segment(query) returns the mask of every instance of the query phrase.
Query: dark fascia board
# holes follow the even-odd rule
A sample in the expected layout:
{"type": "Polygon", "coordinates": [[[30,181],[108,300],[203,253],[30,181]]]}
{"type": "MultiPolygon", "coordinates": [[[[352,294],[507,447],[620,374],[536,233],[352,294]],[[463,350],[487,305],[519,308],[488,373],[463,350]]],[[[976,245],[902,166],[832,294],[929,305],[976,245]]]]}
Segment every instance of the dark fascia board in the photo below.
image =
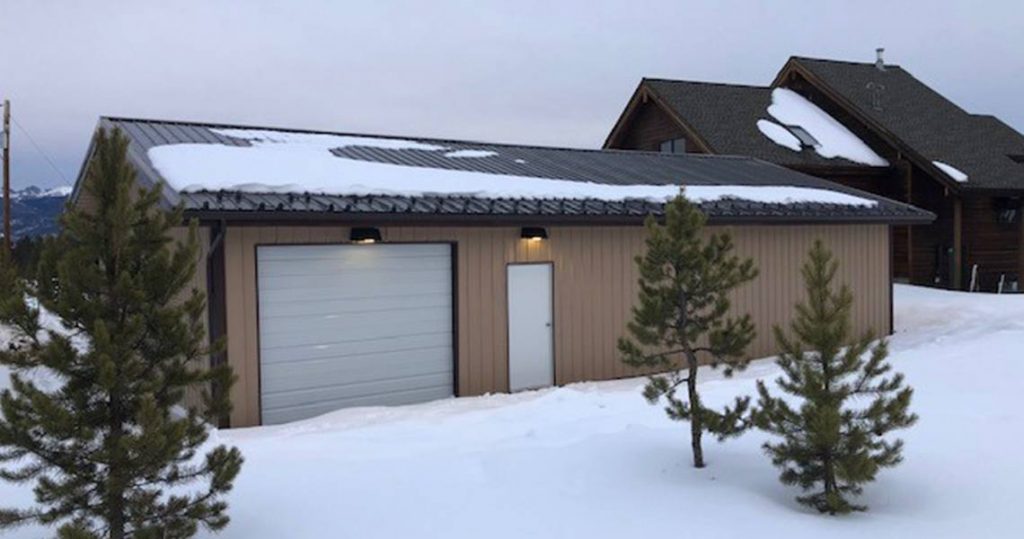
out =
{"type": "Polygon", "coordinates": [[[641,98],[645,82],[642,78],[619,116],[605,140],[602,146],[603,149],[610,149],[613,144],[617,142],[625,125],[631,118],[641,98]]]}
{"type": "Polygon", "coordinates": [[[604,142],[603,149],[613,149],[609,147],[618,141],[625,126],[631,121],[636,110],[645,98],[652,101],[667,114],[672,121],[700,146],[703,151],[709,154],[717,154],[705,138],[683,118],[654,90],[648,84],[648,78],[643,78],[640,83],[604,142]]]}
{"type": "Polygon", "coordinates": [[[904,142],[897,136],[871,118],[861,113],[859,109],[844,97],[836,92],[826,83],[800,64],[798,57],[790,57],[772,82],[771,87],[777,87],[791,72],[795,72],[831,99],[846,111],[878,134],[887,142],[925,171],[936,181],[953,192],[958,193],[968,189],[962,184],[946,177],[933,163],[904,142]]]}
{"type": "Polygon", "coordinates": [[[853,165],[848,166],[812,165],[796,164],[782,165],[783,167],[813,176],[820,177],[824,175],[841,176],[866,176],[881,177],[891,174],[893,170],[893,166],[884,167],[858,166],[853,165]]]}
{"type": "MultiPolygon", "coordinates": [[[[642,226],[647,215],[490,215],[359,213],[335,213],[292,211],[242,211],[186,210],[185,219],[197,219],[202,223],[224,222],[234,226],[268,226],[276,224],[301,224],[309,226],[369,225],[384,226],[473,226],[488,227],[533,225],[552,226],[642,226]]],[[[712,225],[793,225],[820,224],[928,224],[935,220],[935,214],[923,211],[918,215],[847,217],[828,215],[799,217],[785,216],[749,216],[709,217],[708,223],[712,225]]]]}
{"type": "MultiPolygon", "coordinates": [[[[174,207],[181,202],[176,191],[170,188],[155,169],[148,163],[143,161],[137,156],[138,148],[133,151],[134,143],[129,135],[129,148],[127,154],[128,160],[135,170],[136,182],[139,187],[146,189],[150,189],[157,185],[161,185],[161,207],[166,210],[174,207]]],[[[108,117],[100,117],[93,131],[88,148],[79,171],[69,199],[70,204],[74,205],[80,195],[84,178],[95,152],[95,142],[99,129],[105,129],[109,131],[116,128],[108,117]]]]}

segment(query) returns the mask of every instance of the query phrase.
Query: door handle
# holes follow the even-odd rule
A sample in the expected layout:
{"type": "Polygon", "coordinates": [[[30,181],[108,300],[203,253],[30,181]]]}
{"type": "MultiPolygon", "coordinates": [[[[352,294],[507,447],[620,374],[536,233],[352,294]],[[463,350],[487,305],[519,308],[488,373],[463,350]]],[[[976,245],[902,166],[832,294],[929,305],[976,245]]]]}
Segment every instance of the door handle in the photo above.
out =
{"type": "Polygon", "coordinates": [[[550,322],[546,322],[545,325],[545,327],[552,327],[552,323],[550,322]]]}

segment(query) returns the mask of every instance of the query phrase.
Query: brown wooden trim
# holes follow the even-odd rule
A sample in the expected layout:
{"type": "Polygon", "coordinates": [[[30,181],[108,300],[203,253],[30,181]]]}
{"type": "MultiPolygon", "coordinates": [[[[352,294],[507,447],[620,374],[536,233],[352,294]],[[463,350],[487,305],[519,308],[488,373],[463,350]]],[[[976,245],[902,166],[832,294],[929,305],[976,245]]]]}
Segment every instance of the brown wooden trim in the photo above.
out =
{"type": "MultiPolygon", "coordinates": [[[[222,221],[210,227],[210,244],[206,262],[207,309],[208,319],[208,340],[213,343],[226,337],[227,319],[224,238],[227,231],[226,226],[222,221]]],[[[225,345],[220,352],[209,356],[210,367],[217,367],[223,365],[227,362],[226,340],[225,345]]],[[[230,390],[214,383],[210,389],[216,399],[222,397],[224,392],[230,390]]],[[[218,418],[218,426],[222,428],[230,428],[230,412],[218,418]]]]}
{"type": "Polygon", "coordinates": [[[782,164],[787,168],[810,175],[819,177],[826,176],[884,177],[890,176],[893,167],[849,166],[814,165],[796,164],[782,164]]]}
{"type": "Polygon", "coordinates": [[[553,260],[546,261],[508,262],[505,265],[505,280],[506,314],[505,318],[506,354],[505,362],[507,386],[506,391],[511,394],[511,342],[510,331],[511,319],[508,299],[510,290],[508,280],[510,266],[543,265],[551,266],[551,303],[550,307],[551,323],[551,333],[552,383],[551,387],[558,387],[558,373],[559,369],[557,357],[556,332],[556,312],[555,267],[553,260]]]}
{"type": "Polygon", "coordinates": [[[606,149],[614,148],[619,145],[626,127],[632,120],[638,106],[650,101],[655,103],[670,119],[680,127],[689,139],[696,143],[704,153],[716,153],[705,138],[684,119],[654,91],[647,86],[647,79],[642,79],[626,106],[606,138],[602,147],[606,149]]]}
{"type": "Polygon", "coordinates": [[[637,107],[646,99],[642,97],[645,91],[645,81],[641,80],[619,116],[605,140],[602,147],[606,149],[611,148],[619,144],[622,136],[622,132],[628,122],[627,120],[631,120],[637,107]]]}
{"type": "Polygon", "coordinates": [[[704,153],[713,154],[717,153],[711,146],[709,142],[691,125],[675,111],[675,109],[668,104],[654,91],[648,90],[651,100],[657,105],[686,133],[687,137],[693,140],[700,148],[704,153]]]}
{"type": "Polygon", "coordinates": [[[954,198],[953,229],[954,268],[951,278],[950,288],[956,290],[962,289],[963,277],[963,238],[962,234],[963,216],[962,202],[960,198],[954,198]]]}
{"type": "Polygon", "coordinates": [[[453,366],[453,396],[458,397],[462,395],[459,387],[460,375],[460,352],[459,341],[460,337],[459,326],[459,289],[458,285],[459,281],[458,262],[458,241],[450,241],[451,263],[452,324],[452,344],[453,366]]]}
{"type": "MultiPolygon", "coordinates": [[[[895,275],[895,266],[894,262],[895,254],[895,241],[894,243],[895,230],[893,226],[889,225],[888,229],[889,249],[889,287],[888,291],[889,307],[889,324],[888,335],[894,334],[894,297],[895,275]]],[[[911,278],[909,282],[914,282],[911,278]]]]}
{"type": "Polygon", "coordinates": [[[255,287],[256,355],[255,365],[256,369],[257,393],[256,398],[258,425],[263,425],[262,408],[262,374],[260,317],[259,266],[258,251],[260,247],[328,246],[358,246],[389,245],[449,245],[452,253],[452,289],[453,331],[452,336],[453,396],[459,396],[458,325],[458,291],[456,250],[458,242],[450,241],[404,241],[390,242],[386,240],[372,244],[362,244],[351,242],[285,242],[281,243],[267,242],[256,242],[253,246],[253,262],[255,274],[254,283],[255,287]]]}

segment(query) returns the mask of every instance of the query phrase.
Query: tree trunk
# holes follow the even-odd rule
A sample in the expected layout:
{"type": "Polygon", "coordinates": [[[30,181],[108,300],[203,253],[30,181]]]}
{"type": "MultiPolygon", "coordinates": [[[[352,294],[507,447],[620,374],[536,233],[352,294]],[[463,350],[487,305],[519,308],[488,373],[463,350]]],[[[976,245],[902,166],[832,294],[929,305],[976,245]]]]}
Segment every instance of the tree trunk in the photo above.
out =
{"type": "Polygon", "coordinates": [[[691,437],[691,444],[693,455],[694,467],[701,468],[705,467],[701,442],[703,427],[702,422],[701,405],[696,387],[698,366],[696,358],[694,354],[687,352],[688,370],[687,386],[690,411],[691,437]]]}

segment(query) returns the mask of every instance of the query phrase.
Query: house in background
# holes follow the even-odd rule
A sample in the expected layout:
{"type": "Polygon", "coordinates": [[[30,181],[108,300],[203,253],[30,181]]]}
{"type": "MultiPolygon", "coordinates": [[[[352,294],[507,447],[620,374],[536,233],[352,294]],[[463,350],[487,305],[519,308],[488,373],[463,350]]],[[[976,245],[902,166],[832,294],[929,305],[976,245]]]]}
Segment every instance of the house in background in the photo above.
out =
{"type": "MultiPolygon", "coordinates": [[[[644,217],[663,212],[663,203],[683,186],[709,217],[709,230],[732,232],[739,255],[756,259],[759,277],[734,293],[733,309],[751,313],[759,334],[747,353],[756,358],[776,353],[770,327],[787,322],[803,291],[799,268],[815,238],[823,240],[841,262],[840,278],[858,297],[852,316],[855,331],[891,332],[890,228],[930,222],[935,216],[925,211],[752,158],[550,148],[126,119],[103,118],[99,127],[124,131],[140,187],[165,182],[165,205],[183,204],[188,218],[198,219],[204,250],[195,286],[207,293],[209,334],[227,339],[226,354],[209,360],[230,363],[239,379],[230,392],[234,408],[228,424],[235,427],[294,421],[348,406],[398,404],[630,376],[616,350],[638,291],[635,256],[644,251],[644,217]]],[[[71,199],[85,210],[93,203],[85,187],[89,156],[71,199]]]]}
{"type": "Polygon", "coordinates": [[[1019,287],[1024,270],[1024,220],[1021,215],[1024,192],[1024,136],[994,117],[968,113],[896,65],[885,64],[880,51],[875,64],[791,57],[767,87],[643,78],[606,140],[605,148],[751,156],[929,210],[938,216],[933,223],[894,228],[894,272],[899,279],[915,283],[967,289],[973,280],[977,289],[991,291],[1019,287]]]}

